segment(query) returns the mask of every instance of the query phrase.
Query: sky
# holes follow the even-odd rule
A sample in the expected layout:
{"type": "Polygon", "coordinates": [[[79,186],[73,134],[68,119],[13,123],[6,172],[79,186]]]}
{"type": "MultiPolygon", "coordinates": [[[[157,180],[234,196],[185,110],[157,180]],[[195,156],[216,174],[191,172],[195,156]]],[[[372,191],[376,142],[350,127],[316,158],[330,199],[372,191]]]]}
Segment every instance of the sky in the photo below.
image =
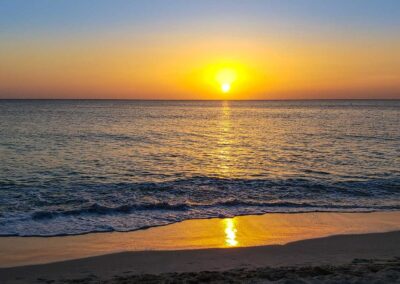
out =
{"type": "Polygon", "coordinates": [[[400,99],[400,1],[396,0],[275,0],[146,0],[141,1],[105,0],[1,0],[0,5],[0,98],[55,98],[106,99],[359,99],[400,99]]]}

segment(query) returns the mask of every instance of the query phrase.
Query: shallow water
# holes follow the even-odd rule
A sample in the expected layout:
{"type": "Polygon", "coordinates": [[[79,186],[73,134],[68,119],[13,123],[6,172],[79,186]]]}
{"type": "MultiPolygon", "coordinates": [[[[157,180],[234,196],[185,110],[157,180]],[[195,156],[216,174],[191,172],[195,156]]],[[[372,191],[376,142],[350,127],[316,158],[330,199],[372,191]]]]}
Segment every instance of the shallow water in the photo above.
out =
{"type": "Polygon", "coordinates": [[[400,101],[272,101],[256,102],[184,101],[0,101],[0,235],[51,235],[78,234],[97,231],[126,231],[196,218],[220,217],[271,212],[348,211],[372,211],[400,209],[400,101]]]}

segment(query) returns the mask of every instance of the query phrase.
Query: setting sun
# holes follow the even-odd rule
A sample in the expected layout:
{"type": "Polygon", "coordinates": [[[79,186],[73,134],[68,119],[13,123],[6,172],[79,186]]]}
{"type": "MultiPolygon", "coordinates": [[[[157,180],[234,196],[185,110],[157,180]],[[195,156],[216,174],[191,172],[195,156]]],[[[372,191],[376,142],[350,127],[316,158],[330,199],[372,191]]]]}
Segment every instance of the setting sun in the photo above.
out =
{"type": "Polygon", "coordinates": [[[235,70],[231,68],[224,68],[216,72],[215,78],[216,80],[220,85],[221,86],[221,90],[223,93],[227,93],[229,92],[231,88],[231,84],[237,79],[237,74],[235,70]]]}
{"type": "Polygon", "coordinates": [[[228,83],[223,84],[221,85],[221,89],[223,93],[228,93],[230,91],[231,87],[232,86],[228,83]]]}
{"type": "Polygon", "coordinates": [[[252,90],[254,86],[254,80],[258,76],[246,66],[246,62],[242,62],[230,60],[222,60],[212,63],[210,63],[201,68],[202,79],[198,81],[205,94],[211,94],[210,98],[218,98],[221,94],[225,95],[229,93],[230,99],[242,97],[241,95],[252,90]],[[253,80],[249,81],[250,76],[253,80]]]}

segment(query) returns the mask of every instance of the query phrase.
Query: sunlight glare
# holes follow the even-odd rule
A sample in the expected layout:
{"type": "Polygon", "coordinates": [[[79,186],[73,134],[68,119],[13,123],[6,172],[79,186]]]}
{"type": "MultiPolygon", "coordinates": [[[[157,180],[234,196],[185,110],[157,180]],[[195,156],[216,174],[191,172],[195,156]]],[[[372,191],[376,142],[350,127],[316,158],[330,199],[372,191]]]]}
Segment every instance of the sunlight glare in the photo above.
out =
{"type": "Polygon", "coordinates": [[[225,83],[221,85],[221,89],[223,93],[227,93],[230,91],[231,85],[229,83],[225,83]]]}
{"type": "Polygon", "coordinates": [[[225,226],[225,241],[226,245],[230,247],[239,245],[238,244],[238,240],[237,242],[236,235],[237,231],[236,226],[234,219],[226,219],[224,220],[225,226]]]}
{"type": "Polygon", "coordinates": [[[223,68],[218,71],[215,78],[218,83],[219,83],[221,87],[221,91],[224,93],[228,93],[231,89],[231,87],[232,83],[236,80],[237,76],[237,74],[235,70],[231,68],[223,68]]]}
{"type": "Polygon", "coordinates": [[[209,92],[213,93],[214,98],[228,99],[227,95],[229,94],[229,99],[234,99],[241,95],[245,89],[251,88],[252,84],[249,80],[250,74],[249,68],[242,63],[238,62],[230,61],[219,61],[221,62],[211,63],[206,65],[202,68],[202,72],[201,79],[202,77],[202,82],[209,92]]]}

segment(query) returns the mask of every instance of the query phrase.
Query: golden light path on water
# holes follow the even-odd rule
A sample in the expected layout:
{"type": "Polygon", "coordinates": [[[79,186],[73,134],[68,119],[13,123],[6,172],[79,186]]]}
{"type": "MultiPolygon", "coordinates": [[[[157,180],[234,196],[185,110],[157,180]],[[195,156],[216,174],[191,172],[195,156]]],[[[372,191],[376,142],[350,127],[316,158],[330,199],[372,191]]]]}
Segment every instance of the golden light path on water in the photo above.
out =
{"type": "Polygon", "coordinates": [[[218,127],[219,129],[217,145],[217,151],[216,155],[218,163],[216,166],[216,172],[219,176],[226,177],[232,175],[232,163],[231,148],[234,143],[232,133],[232,123],[230,117],[231,112],[229,102],[224,101],[221,110],[221,116],[218,127]]]}
{"type": "MultiPolygon", "coordinates": [[[[219,174],[223,176],[229,176],[231,172],[231,165],[232,161],[231,153],[231,149],[233,142],[231,130],[232,124],[230,117],[230,112],[231,112],[228,101],[224,101],[222,107],[221,118],[219,126],[220,131],[219,136],[218,146],[219,151],[218,155],[219,164],[216,166],[219,170],[219,174]]],[[[239,244],[237,237],[237,229],[236,222],[234,218],[227,218],[223,220],[225,239],[225,246],[230,247],[238,246],[239,244]]]]}

